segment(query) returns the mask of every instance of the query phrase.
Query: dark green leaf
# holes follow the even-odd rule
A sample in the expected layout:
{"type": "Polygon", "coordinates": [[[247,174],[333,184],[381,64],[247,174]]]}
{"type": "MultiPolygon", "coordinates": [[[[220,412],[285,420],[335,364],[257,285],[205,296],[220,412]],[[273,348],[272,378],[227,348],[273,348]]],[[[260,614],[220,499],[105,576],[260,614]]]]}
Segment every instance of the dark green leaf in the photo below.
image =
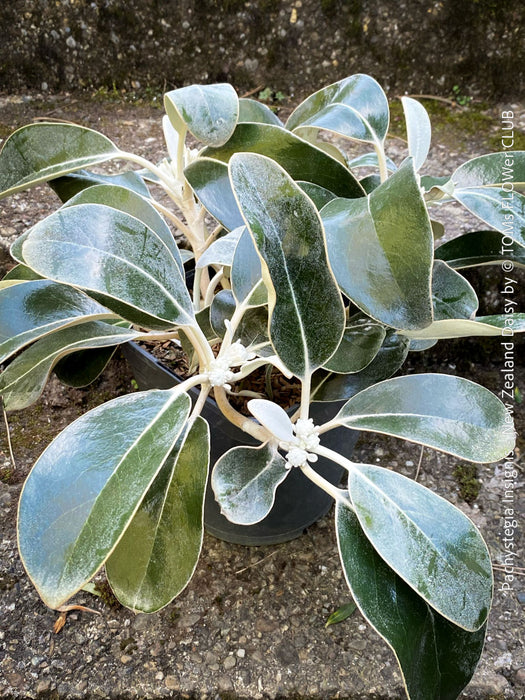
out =
{"type": "Polygon", "coordinates": [[[359,372],[371,363],[381,347],[386,335],[385,328],[381,325],[365,319],[355,319],[346,326],[341,342],[333,356],[325,363],[324,368],[333,372],[345,374],[359,372]]]}
{"type": "Polygon", "coordinates": [[[113,356],[116,350],[116,346],[106,348],[81,350],[64,357],[55,365],[54,372],[60,382],[70,387],[79,388],[87,386],[93,382],[104,370],[113,356]]]}
{"type": "Polygon", "coordinates": [[[476,293],[468,281],[458,273],[440,260],[436,260],[433,267],[432,286],[432,297],[434,313],[434,320],[468,318],[474,316],[478,308],[478,301],[476,293]]]}
{"type": "Polygon", "coordinates": [[[96,573],[110,554],[130,523],[155,477],[167,459],[183,428],[191,407],[191,402],[187,394],[177,395],[170,391],[154,390],[119,397],[90,411],[68,426],[51,444],[37,461],[25,483],[20,500],[18,528],[21,558],[31,579],[45,603],[52,608],[59,608],[96,573]]]}
{"type": "Polygon", "coordinates": [[[265,285],[262,279],[262,273],[261,262],[255,246],[248,230],[244,227],[244,231],[236,246],[232,263],[231,276],[231,281],[232,291],[238,303],[242,303],[253,307],[267,304],[268,300],[268,293],[265,285]]]}
{"type": "Polygon", "coordinates": [[[294,180],[311,182],[327,189],[340,197],[361,197],[364,193],[357,180],[346,167],[323,151],[281,127],[263,124],[244,123],[238,125],[230,140],[221,148],[205,148],[201,155],[216,159],[227,163],[233,154],[240,152],[247,152],[265,155],[279,163],[290,175],[294,180]]]}
{"type": "Polygon", "coordinates": [[[221,161],[202,157],[194,161],[185,168],[184,174],[196,195],[209,213],[229,231],[244,225],[244,221],[240,212],[230,184],[227,165],[221,161]]]}
{"type": "Polygon", "coordinates": [[[365,536],[355,514],[339,503],[336,507],[336,527],[340,557],[349,588],[363,615],[394,651],[401,669],[409,698],[413,700],[455,700],[472,677],[483,648],[486,624],[475,632],[468,632],[453,624],[437,613],[427,604],[381,559],[365,536]]]}
{"type": "Polygon", "coordinates": [[[169,603],[183,590],[193,575],[201,550],[203,535],[203,506],[209,459],[209,430],[206,421],[198,416],[192,427],[181,436],[144,498],[138,510],[106,563],[108,580],[116,596],[126,607],[148,613],[155,612],[169,603]]]}
{"type": "Polygon", "coordinates": [[[320,210],[329,202],[336,198],[334,194],[325,188],[310,182],[301,181],[297,181],[297,183],[301,188],[313,201],[318,210],[320,210]]]}
{"type": "Polygon", "coordinates": [[[313,389],[312,399],[316,401],[338,401],[348,399],[367,387],[390,377],[403,365],[409,350],[409,340],[405,337],[391,332],[387,332],[386,338],[377,354],[370,364],[358,373],[352,374],[334,374],[328,373],[323,370],[315,373],[312,381],[313,389]]]}
{"type": "Polygon", "coordinates": [[[451,178],[457,188],[474,188],[491,186],[509,188],[525,185],[525,151],[507,151],[479,156],[464,163],[456,169],[451,178]]]}
{"type": "Polygon", "coordinates": [[[26,281],[31,280],[38,280],[43,278],[28,267],[22,264],[17,264],[10,270],[7,273],[2,279],[2,281],[17,280],[22,280],[26,281]]]}
{"type": "Polygon", "coordinates": [[[520,266],[525,266],[525,247],[514,241],[509,245],[502,245],[502,233],[492,230],[469,232],[442,244],[435,250],[435,257],[444,261],[453,268],[458,269],[480,265],[498,264],[505,260],[509,260],[520,266]]]}
{"type": "Polygon", "coordinates": [[[214,297],[213,301],[210,308],[209,317],[211,326],[219,338],[223,338],[226,331],[225,320],[231,320],[236,307],[236,302],[231,290],[226,290],[222,289],[214,297]]]}
{"type": "Polygon", "coordinates": [[[84,189],[94,185],[105,184],[117,185],[129,189],[146,198],[150,197],[150,193],[141,176],[134,171],[128,171],[121,174],[113,175],[103,175],[85,170],[83,170],[53,179],[48,183],[64,203],[84,189]]]}

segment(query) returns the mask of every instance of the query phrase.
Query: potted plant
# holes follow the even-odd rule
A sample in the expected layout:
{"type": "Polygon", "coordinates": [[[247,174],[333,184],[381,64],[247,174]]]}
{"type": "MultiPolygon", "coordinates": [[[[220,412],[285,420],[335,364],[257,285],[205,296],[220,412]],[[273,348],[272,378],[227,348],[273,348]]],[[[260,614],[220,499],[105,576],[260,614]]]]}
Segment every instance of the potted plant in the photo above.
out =
{"type": "Polygon", "coordinates": [[[495,394],[464,378],[435,373],[392,377],[412,350],[420,350],[442,339],[523,331],[524,314],[476,317],[477,296],[458,268],[505,259],[523,263],[522,231],[506,225],[502,171],[512,159],[516,181],[524,182],[525,152],[491,154],[468,161],[447,178],[419,176],[430,146],[430,125],[426,110],[413,99],[403,98],[408,137],[408,158],[396,165],[384,153],[390,117],[386,96],[374,79],[358,74],[315,93],[298,106],[284,125],[265,105],[240,98],[229,85],[190,86],[166,93],[164,126],[169,158],[156,165],[122,150],[98,132],[73,124],[37,123],[15,131],[0,153],[0,189],[2,197],[47,180],[61,197],[63,206],[21,236],[11,248],[17,264],[0,285],[1,361],[14,357],[0,379],[0,388],[7,410],[28,407],[39,395],[50,371],[77,385],[95,378],[115,346],[134,340],[178,342],[187,355],[189,375],[170,388],[142,391],[119,397],[88,412],[61,432],[36,462],[24,485],[19,506],[19,549],[25,568],[46,605],[58,609],[105,564],[108,580],[121,603],[135,610],[152,612],[168,604],[189,583],[199,557],[203,532],[203,506],[209,463],[211,425],[201,416],[211,392],[219,411],[251,441],[227,450],[211,468],[211,485],[222,512],[231,521],[246,526],[265,520],[281,484],[300,474],[335,500],[335,523],[343,572],[361,613],[396,652],[409,697],[456,697],[471,678],[482,649],[493,586],[490,556],[479,531],[463,513],[421,485],[385,467],[355,463],[326,440],[335,429],[385,433],[435,448],[475,462],[499,461],[513,450],[515,436],[510,414],[495,394]],[[467,234],[434,250],[432,209],[450,198],[462,204],[495,230],[467,234]],[[276,370],[298,386],[299,406],[293,414],[240,382],[260,371],[276,370]],[[125,159],[141,169],[104,177],[86,169],[112,159],[125,159]],[[316,469],[322,457],[347,471],[348,487],[338,488],[316,469]],[[342,401],[335,416],[312,420],[312,403],[342,401]],[[363,153],[352,159],[325,134],[363,146],[363,153]],[[167,221],[186,237],[188,251],[178,248],[167,221]],[[195,263],[190,295],[183,265],[190,257],[195,263]],[[174,207],[152,197],[149,186],[164,190],[174,207]],[[188,132],[204,146],[196,152],[185,143],[188,132]],[[248,416],[231,401],[247,398],[248,416]],[[358,178],[360,168],[374,168],[373,174],[358,178]],[[502,251],[502,231],[511,241],[502,251]]]}

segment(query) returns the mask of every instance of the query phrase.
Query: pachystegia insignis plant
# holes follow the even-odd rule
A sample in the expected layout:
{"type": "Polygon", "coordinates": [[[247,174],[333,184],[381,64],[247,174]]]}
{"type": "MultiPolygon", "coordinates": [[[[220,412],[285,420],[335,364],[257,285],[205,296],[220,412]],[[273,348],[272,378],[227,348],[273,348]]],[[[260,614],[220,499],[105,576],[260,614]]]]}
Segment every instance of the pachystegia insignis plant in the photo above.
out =
{"type": "Polygon", "coordinates": [[[158,165],[126,152],[95,131],[68,123],[37,123],[18,130],[5,142],[0,158],[0,189],[3,196],[48,181],[64,204],[24,234],[11,247],[17,264],[0,285],[0,361],[15,357],[1,375],[0,388],[7,410],[22,409],[37,399],[52,369],[67,383],[83,386],[99,373],[118,344],[139,339],[180,342],[190,355],[191,375],[174,389],[139,392],[114,399],[82,416],[63,431],[38,459],[24,485],[19,508],[19,548],[26,570],[46,605],[58,609],[105,565],[109,582],[122,604],[150,613],[168,604],[188,584],[197,563],[203,537],[203,500],[208,472],[210,427],[199,414],[210,391],[226,417],[261,444],[231,448],[213,467],[210,483],[227,518],[242,525],[261,521],[271,509],[277,487],[296,469],[335,499],[335,524],[342,567],[354,598],[364,616],[396,652],[410,698],[454,698],[469,681],[482,650],[493,585],[491,563],[485,542],[471,521],[455,507],[412,480],[381,466],[355,463],[323,446],[323,435],[338,426],[400,437],[476,462],[499,461],[514,448],[514,427],[502,403],[489,391],[465,379],[438,373],[392,377],[411,350],[421,350],[444,338],[501,334],[503,329],[524,330],[525,315],[476,317],[477,295],[458,269],[508,258],[523,265],[525,241],[522,218],[511,229],[505,221],[502,169],[513,160],[515,206],[523,207],[525,152],[485,155],[466,162],[449,177],[434,179],[418,175],[429,151],[430,125],[426,110],[415,100],[403,97],[409,156],[398,165],[384,153],[390,112],[383,90],[371,77],[356,74],[306,98],[284,125],[269,109],[223,85],[185,87],[165,94],[164,130],[169,156],[158,165]],[[301,404],[292,419],[273,401],[255,397],[248,403],[252,418],[242,415],[229,403],[239,381],[265,365],[301,382],[301,404]],[[429,216],[444,200],[464,205],[491,228],[465,234],[434,249],[434,237],[441,227],[429,216]],[[331,486],[314,469],[320,455],[348,470],[348,488],[331,486]],[[345,401],[333,420],[316,426],[310,416],[311,401],[345,401]],[[85,169],[113,159],[123,159],[140,168],[109,177],[85,169]],[[346,149],[323,137],[335,134],[338,144],[360,143],[362,153],[351,160],[346,149]],[[196,270],[189,293],[183,264],[193,256],[196,270]],[[184,235],[191,251],[178,249],[170,225],[184,235]],[[203,145],[197,152],[187,146],[188,133],[203,145]],[[502,255],[501,232],[514,238],[502,255]],[[172,204],[154,198],[150,190],[166,194],[172,204]],[[188,390],[201,388],[193,406],[188,390]]]}

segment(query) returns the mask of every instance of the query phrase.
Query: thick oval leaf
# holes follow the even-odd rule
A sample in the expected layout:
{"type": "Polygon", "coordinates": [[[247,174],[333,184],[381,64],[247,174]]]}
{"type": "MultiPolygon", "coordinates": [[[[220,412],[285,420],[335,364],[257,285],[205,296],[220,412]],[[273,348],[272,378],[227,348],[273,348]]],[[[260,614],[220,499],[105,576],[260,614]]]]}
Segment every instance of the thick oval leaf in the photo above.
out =
{"type": "Polygon", "coordinates": [[[85,127],[71,124],[42,122],[23,127],[14,132],[6,141],[0,153],[0,198],[73,171],[104,162],[120,155],[120,151],[111,141],[101,134],[85,127]]]}
{"type": "Polygon", "coordinates": [[[406,337],[416,340],[436,340],[449,338],[472,337],[509,337],[516,333],[525,331],[525,313],[512,313],[478,317],[470,319],[444,319],[436,321],[424,329],[413,331],[402,331],[406,337]]]}
{"type": "Polygon", "coordinates": [[[115,314],[81,292],[71,287],[46,280],[41,279],[27,282],[0,291],[0,362],[4,362],[9,357],[26,345],[62,327],[83,323],[87,320],[97,320],[115,318],[115,314]]]}
{"type": "Polygon", "coordinates": [[[478,299],[475,291],[467,280],[461,275],[441,261],[434,261],[432,280],[432,298],[435,321],[448,318],[469,318],[475,315],[478,308],[478,299]]]}
{"type": "Polygon", "coordinates": [[[194,161],[185,168],[184,174],[195,193],[207,211],[229,231],[244,225],[244,221],[240,212],[232,190],[229,178],[227,165],[221,161],[202,157],[194,161]]]}
{"type": "Polygon", "coordinates": [[[236,246],[232,263],[231,276],[232,291],[238,303],[254,307],[268,304],[268,293],[262,278],[261,262],[249,231],[245,228],[236,246]]]}
{"type": "Polygon", "coordinates": [[[224,236],[216,240],[205,250],[196,263],[196,268],[202,268],[211,265],[219,265],[228,267],[232,266],[235,250],[240,237],[247,230],[244,224],[224,236]]]}
{"type": "Polygon", "coordinates": [[[134,610],[152,613],[170,603],[185,587],[193,575],[200,553],[203,537],[203,507],[209,459],[209,429],[205,420],[198,416],[191,428],[182,435],[146,494],[138,510],[106,563],[106,571],[111,588],[121,603],[134,610]]]}
{"type": "Polygon", "coordinates": [[[503,246],[501,233],[491,230],[469,232],[442,244],[435,251],[435,257],[444,261],[452,268],[459,269],[481,265],[498,264],[505,260],[509,260],[518,265],[525,267],[525,247],[516,242],[503,246]]]}
{"type": "Polygon", "coordinates": [[[476,632],[466,631],[453,624],[437,613],[416,594],[377,554],[364,534],[356,516],[351,510],[340,504],[336,504],[336,528],[339,552],[345,576],[352,595],[363,615],[394,652],[399,663],[408,696],[412,700],[426,700],[430,698],[454,700],[471,679],[482,651],[486,629],[485,624],[476,632]]]}
{"type": "Polygon", "coordinates": [[[232,155],[238,152],[246,152],[262,154],[271,158],[282,166],[294,180],[306,181],[322,186],[340,197],[362,197],[364,192],[357,180],[346,167],[319,148],[281,127],[264,124],[243,123],[238,125],[230,140],[221,148],[205,148],[201,155],[225,162],[229,161],[232,155]]]}
{"type": "Polygon", "coordinates": [[[491,561],[486,545],[476,527],[460,510],[416,482],[400,474],[377,466],[361,464],[354,467],[349,474],[348,488],[354,509],[362,529],[374,548],[392,569],[432,607],[447,619],[466,630],[476,631],[486,622],[491,603],[493,582],[491,561]]]}
{"type": "Polygon", "coordinates": [[[427,112],[423,105],[416,100],[406,96],[401,98],[405,118],[407,133],[409,155],[413,157],[415,170],[418,171],[426,160],[429,150],[431,141],[431,123],[427,112]]]}
{"type": "Polygon", "coordinates": [[[239,114],[238,121],[239,123],[250,122],[271,124],[281,126],[283,126],[282,122],[272,110],[266,105],[253,99],[241,98],[239,101],[239,114]]]}
{"type": "Polygon", "coordinates": [[[483,155],[470,160],[464,163],[456,169],[451,178],[457,188],[466,188],[487,186],[500,187],[516,187],[525,185],[525,151],[508,151],[483,155]]]}
{"type": "Polygon", "coordinates": [[[162,329],[195,324],[191,300],[179,268],[166,246],[150,228],[130,215],[107,206],[94,204],[82,204],[59,210],[32,228],[22,247],[23,256],[27,264],[39,273],[52,279],[84,289],[114,311],[133,323],[149,328],[162,329]]]}
{"type": "Polygon", "coordinates": [[[41,338],[16,358],[0,376],[0,390],[6,410],[18,410],[27,407],[37,400],[43,390],[49,375],[56,363],[65,356],[83,349],[91,348],[112,347],[140,337],[140,332],[99,321],[92,321],[78,325],[63,328],[41,338]]]}
{"type": "Polygon", "coordinates": [[[229,521],[242,525],[252,525],[264,519],[273,507],[277,487],[282,483],[289,473],[284,459],[278,452],[274,445],[266,444],[259,447],[236,447],[231,449],[220,458],[214,467],[211,484],[222,513],[229,521]]]}
{"type": "Polygon", "coordinates": [[[347,200],[340,199],[332,201],[322,209],[321,216],[325,229],[330,261],[336,278],[343,292],[365,313],[384,324],[396,328],[423,328],[432,322],[430,287],[433,253],[432,231],[425,204],[422,198],[412,162],[409,158],[398,170],[366,198],[347,200]]]}
{"type": "Polygon", "coordinates": [[[389,378],[402,366],[408,354],[410,341],[405,337],[392,332],[388,332],[382,346],[371,363],[358,373],[350,374],[332,374],[322,370],[314,374],[312,385],[313,387],[312,400],[324,402],[347,400],[364,389],[378,382],[389,378]]]}
{"type": "Polygon", "coordinates": [[[92,186],[81,191],[67,202],[63,208],[80,204],[100,204],[108,206],[128,214],[134,217],[143,223],[159,237],[168,249],[183,275],[184,270],[180,252],[170,229],[163,218],[149,201],[139,194],[119,185],[102,184],[92,186]]]}
{"type": "Polygon", "coordinates": [[[313,94],[296,108],[286,123],[287,129],[294,130],[304,126],[315,126],[333,131],[343,136],[365,142],[383,141],[388,131],[389,121],[389,111],[387,98],[381,86],[370,76],[362,74],[356,74],[324,88],[313,94]]]}
{"type": "Polygon", "coordinates": [[[343,374],[359,372],[369,365],[380,350],[387,332],[383,326],[365,319],[357,319],[350,322],[345,329],[341,342],[335,353],[323,367],[334,372],[343,374]]]}
{"type": "Polygon", "coordinates": [[[501,401],[487,389],[466,379],[449,375],[429,373],[403,376],[381,382],[362,391],[347,402],[334,419],[335,423],[359,430],[380,432],[423,444],[473,462],[494,462],[504,458],[513,448],[515,439],[512,421],[501,401]]]}
{"type": "Polygon", "coordinates": [[[59,608],[96,573],[110,554],[129,524],[156,476],[176,443],[189,414],[191,402],[187,394],[178,395],[170,391],[155,390],[119,397],[85,414],[71,424],[54,440],[37,461],[25,483],[20,500],[18,526],[20,554],[26,570],[46,605],[52,608],[59,608]]]}
{"type": "Polygon", "coordinates": [[[342,300],[328,263],[322,227],[318,212],[313,204],[280,166],[265,156],[246,154],[235,154],[230,163],[232,184],[242,212],[263,261],[263,277],[268,290],[270,311],[270,337],[277,354],[289,370],[299,377],[306,378],[330,357],[338,346],[344,330],[345,318],[342,300]]]}
{"type": "Polygon", "coordinates": [[[211,85],[191,85],[174,90],[165,94],[164,101],[166,112],[173,126],[177,132],[182,133],[187,129],[199,140],[206,145],[221,146],[230,138],[237,122],[239,111],[238,97],[232,86],[228,84],[222,83],[211,85]]]}
{"type": "Polygon", "coordinates": [[[456,188],[453,193],[453,197],[480,219],[497,230],[515,241],[522,246],[525,246],[525,197],[516,191],[509,192],[493,187],[471,187],[469,188],[456,188]]]}
{"type": "Polygon", "coordinates": [[[84,189],[95,185],[106,184],[117,185],[133,191],[142,196],[147,198],[151,197],[149,191],[142,177],[136,171],[128,171],[120,174],[112,175],[103,175],[85,170],[81,170],[52,180],[48,183],[64,203],[84,189]]]}

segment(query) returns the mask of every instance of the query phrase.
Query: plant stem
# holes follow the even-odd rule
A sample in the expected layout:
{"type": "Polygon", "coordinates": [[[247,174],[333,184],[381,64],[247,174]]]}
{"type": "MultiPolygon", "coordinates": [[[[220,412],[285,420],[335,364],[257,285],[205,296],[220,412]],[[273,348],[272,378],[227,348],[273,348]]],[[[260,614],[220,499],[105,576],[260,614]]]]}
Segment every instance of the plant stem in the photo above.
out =
{"type": "Polygon", "coordinates": [[[189,227],[185,224],[169,209],[160,203],[155,200],[151,200],[151,204],[161,213],[172,222],[177,229],[186,236],[193,248],[195,239],[193,233],[189,227]]]}
{"type": "Polygon", "coordinates": [[[122,151],[120,153],[120,157],[126,160],[128,160],[150,171],[158,178],[169,191],[171,191],[171,183],[162,170],[150,161],[136,154],[122,151]]]}
{"type": "Polygon", "coordinates": [[[311,373],[308,373],[305,378],[305,379],[301,381],[301,391],[300,414],[300,418],[306,420],[308,419],[309,415],[310,400],[311,380],[311,373]]]}
{"type": "Polygon", "coordinates": [[[196,313],[201,310],[201,293],[200,289],[202,274],[202,268],[198,267],[195,267],[193,285],[193,307],[196,313]]]}
{"type": "Polygon", "coordinates": [[[377,155],[379,166],[379,171],[381,183],[385,182],[388,177],[388,171],[386,158],[383,144],[378,141],[374,141],[374,148],[377,155]]]}
{"type": "Polygon", "coordinates": [[[340,489],[329,482],[316,472],[309,464],[306,463],[300,467],[303,474],[324,491],[330,495],[335,501],[340,503],[353,510],[353,507],[344,489],[340,489]]]}
{"type": "Polygon", "coordinates": [[[242,430],[261,442],[267,442],[269,437],[267,431],[250,418],[244,416],[231,406],[227,398],[225,389],[222,387],[214,387],[214,394],[217,405],[223,414],[230,422],[238,427],[242,430]]]}
{"type": "Polygon", "coordinates": [[[220,282],[224,274],[224,268],[221,267],[219,271],[214,275],[209,284],[207,288],[206,293],[204,300],[204,307],[205,307],[211,304],[213,300],[214,294],[216,288],[220,282]]]}
{"type": "Polygon", "coordinates": [[[338,464],[345,468],[349,472],[354,471],[356,467],[356,463],[352,462],[338,453],[328,448],[319,445],[315,450],[311,450],[320,456],[325,457],[338,464]]]}

